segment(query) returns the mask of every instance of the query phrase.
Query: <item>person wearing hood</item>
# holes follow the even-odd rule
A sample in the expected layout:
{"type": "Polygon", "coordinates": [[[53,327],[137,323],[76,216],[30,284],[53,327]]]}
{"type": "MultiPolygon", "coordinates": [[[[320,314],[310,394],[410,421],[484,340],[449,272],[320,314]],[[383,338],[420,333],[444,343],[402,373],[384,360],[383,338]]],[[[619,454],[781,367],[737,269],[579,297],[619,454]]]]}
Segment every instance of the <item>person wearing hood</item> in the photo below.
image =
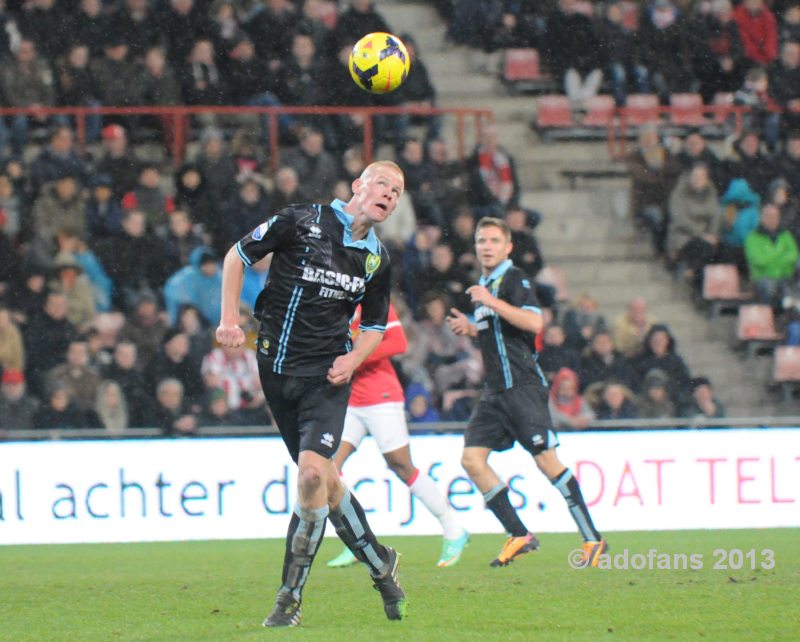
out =
{"type": "Polygon", "coordinates": [[[751,187],[745,179],[738,178],[732,180],[725,193],[720,200],[720,204],[723,208],[721,224],[722,239],[727,243],[735,248],[741,248],[746,237],[758,224],[760,197],[751,187]]]}
{"type": "Polygon", "coordinates": [[[765,194],[769,183],[779,173],[772,159],[762,150],[762,137],[759,131],[749,128],[738,137],[726,141],[726,151],[723,162],[724,172],[724,179],[729,189],[733,180],[739,178],[746,180],[751,189],[761,196],[765,194]]]}
{"type": "Polygon", "coordinates": [[[680,407],[683,402],[690,394],[690,377],[689,370],[682,357],[677,354],[675,341],[667,326],[662,324],[655,324],[645,338],[643,351],[632,361],[637,374],[637,381],[639,385],[635,390],[642,391],[646,374],[655,369],[659,369],[667,376],[669,384],[669,397],[676,406],[680,407]]]}
{"type": "Polygon", "coordinates": [[[214,211],[213,202],[210,197],[205,175],[199,165],[192,163],[186,163],[175,174],[174,179],[176,192],[174,199],[176,207],[188,209],[193,221],[197,223],[201,223],[206,231],[214,228],[214,211]]]}
{"type": "Polygon", "coordinates": [[[549,395],[549,407],[554,427],[563,430],[584,430],[595,417],[594,411],[584,397],[579,394],[579,384],[578,375],[572,370],[568,368],[561,368],[556,374],[551,385],[549,395]]]}
{"type": "Polygon", "coordinates": [[[440,420],[439,414],[435,407],[431,394],[424,385],[417,383],[411,383],[405,391],[406,403],[406,409],[408,413],[410,423],[422,423],[435,422],[440,420]]]}
{"type": "Polygon", "coordinates": [[[639,416],[643,418],[650,418],[654,419],[663,418],[672,418],[676,416],[676,407],[670,398],[669,393],[669,381],[667,376],[661,369],[653,369],[645,374],[642,397],[639,403],[639,416]]]}
{"type": "Polygon", "coordinates": [[[191,252],[188,265],[182,268],[169,277],[164,286],[164,294],[165,306],[172,324],[176,323],[179,307],[183,304],[192,304],[199,310],[208,323],[212,323],[221,316],[221,299],[222,279],[218,256],[211,248],[202,245],[191,252]]]}
{"type": "Polygon", "coordinates": [[[761,209],[760,222],[756,229],[750,232],[745,239],[744,250],[750,277],[757,302],[774,305],[781,300],[786,285],[794,274],[798,256],[798,247],[791,233],[780,226],[780,209],[772,203],[765,203],[761,209]]]}

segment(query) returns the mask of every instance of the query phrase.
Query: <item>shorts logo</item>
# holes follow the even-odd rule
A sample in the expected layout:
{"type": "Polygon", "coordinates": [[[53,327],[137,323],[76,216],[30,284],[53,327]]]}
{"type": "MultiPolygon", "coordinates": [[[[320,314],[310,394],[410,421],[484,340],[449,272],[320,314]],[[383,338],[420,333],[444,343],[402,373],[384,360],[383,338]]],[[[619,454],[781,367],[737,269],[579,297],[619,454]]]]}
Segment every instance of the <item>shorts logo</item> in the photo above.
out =
{"type": "Polygon", "coordinates": [[[540,445],[544,443],[544,439],[541,435],[537,434],[532,437],[532,441],[534,445],[540,445]]]}
{"type": "Polygon", "coordinates": [[[323,445],[329,448],[333,446],[334,440],[334,436],[330,433],[324,433],[320,441],[323,445]]]}
{"type": "Polygon", "coordinates": [[[276,220],[277,216],[273,216],[268,220],[257,227],[252,233],[252,238],[257,241],[261,240],[275,220],[276,220]]]}
{"type": "Polygon", "coordinates": [[[527,279],[522,279],[521,282],[521,284],[524,288],[529,289],[531,288],[530,281],[527,279]]]}
{"type": "Polygon", "coordinates": [[[365,268],[368,276],[372,275],[378,268],[380,266],[381,260],[380,256],[375,254],[369,254],[366,260],[365,268]]]}
{"type": "Polygon", "coordinates": [[[311,225],[309,228],[309,236],[312,238],[320,239],[321,237],[321,232],[322,232],[321,228],[315,225],[311,225]]]}

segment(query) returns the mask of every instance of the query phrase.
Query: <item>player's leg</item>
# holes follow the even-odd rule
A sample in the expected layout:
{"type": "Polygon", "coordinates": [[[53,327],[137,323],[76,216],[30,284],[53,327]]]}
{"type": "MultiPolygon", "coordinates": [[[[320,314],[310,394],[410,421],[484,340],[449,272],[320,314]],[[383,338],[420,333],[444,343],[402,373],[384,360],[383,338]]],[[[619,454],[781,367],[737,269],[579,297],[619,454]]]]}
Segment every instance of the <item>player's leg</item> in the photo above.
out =
{"type": "MultiPolygon", "coordinates": [[[[334,462],[338,471],[341,471],[346,460],[356,450],[367,433],[366,426],[361,417],[357,408],[348,406],[345,418],[344,428],[340,445],[334,458],[334,462]]],[[[327,562],[327,566],[333,568],[344,568],[356,564],[358,560],[346,545],[337,556],[327,562]]]]}
{"type": "Polygon", "coordinates": [[[565,500],[569,510],[583,538],[584,559],[588,565],[596,565],[600,554],[607,550],[607,544],[595,527],[584,500],[578,480],[574,476],[571,470],[561,463],[556,453],[555,447],[551,447],[534,456],[535,461],[539,469],[561,493],[565,500]]]}

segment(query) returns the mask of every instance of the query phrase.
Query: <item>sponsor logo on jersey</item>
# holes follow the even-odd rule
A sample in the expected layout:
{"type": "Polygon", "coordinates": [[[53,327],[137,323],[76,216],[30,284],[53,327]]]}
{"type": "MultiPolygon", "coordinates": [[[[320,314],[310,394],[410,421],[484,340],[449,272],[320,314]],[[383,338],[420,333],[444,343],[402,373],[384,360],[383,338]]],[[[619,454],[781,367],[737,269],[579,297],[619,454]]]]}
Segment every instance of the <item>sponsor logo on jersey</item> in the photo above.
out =
{"type": "Polygon", "coordinates": [[[320,268],[314,268],[310,266],[305,266],[303,270],[302,279],[309,282],[318,283],[329,286],[335,286],[351,293],[356,293],[362,290],[365,285],[365,279],[361,277],[344,274],[333,271],[320,268]]]}
{"type": "Polygon", "coordinates": [[[257,241],[260,241],[264,236],[270,227],[274,222],[278,216],[273,216],[265,222],[259,225],[252,233],[252,238],[257,241]]]}
{"type": "Polygon", "coordinates": [[[268,339],[263,339],[261,344],[263,349],[264,350],[268,350],[270,346],[270,343],[268,339]]]}
{"type": "Polygon", "coordinates": [[[484,305],[482,305],[475,309],[474,316],[475,321],[479,322],[489,317],[493,317],[497,316],[496,312],[490,308],[484,305]]]}
{"type": "Polygon", "coordinates": [[[312,238],[320,239],[322,231],[320,227],[316,225],[311,225],[309,228],[309,236],[312,238]]]}
{"type": "Polygon", "coordinates": [[[379,267],[381,262],[380,256],[375,254],[370,253],[367,257],[365,265],[366,272],[367,276],[371,276],[379,267]]]}

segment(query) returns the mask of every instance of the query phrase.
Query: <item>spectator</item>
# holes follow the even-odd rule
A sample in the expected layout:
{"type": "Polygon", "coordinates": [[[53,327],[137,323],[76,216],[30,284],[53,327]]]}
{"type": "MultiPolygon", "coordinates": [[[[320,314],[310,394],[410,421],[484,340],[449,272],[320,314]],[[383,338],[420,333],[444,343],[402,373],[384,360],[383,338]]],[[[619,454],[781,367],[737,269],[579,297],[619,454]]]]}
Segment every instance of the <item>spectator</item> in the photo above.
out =
{"type": "Polygon", "coordinates": [[[424,291],[424,284],[421,280],[421,276],[430,265],[432,250],[441,236],[441,229],[431,226],[418,226],[403,251],[400,273],[400,279],[403,296],[415,317],[419,315],[420,299],[424,291]]]}
{"type": "MultiPolygon", "coordinates": [[[[189,342],[189,348],[190,356],[200,364],[204,358],[213,348],[214,337],[209,324],[205,323],[202,318],[198,309],[190,304],[184,304],[179,310],[176,328],[188,336],[189,342]]],[[[257,336],[252,342],[248,343],[247,347],[254,350],[257,336]]],[[[245,327],[241,323],[239,327],[245,327]]]]}
{"type": "Polygon", "coordinates": [[[641,391],[645,376],[652,369],[661,369],[669,379],[670,386],[669,390],[670,398],[678,409],[682,407],[690,393],[689,380],[690,382],[689,371],[683,359],[677,353],[675,340],[665,325],[654,324],[645,338],[643,350],[633,361],[639,385],[634,388],[641,391]]]}
{"type": "MultiPolygon", "coordinates": [[[[436,107],[436,91],[430,79],[426,66],[420,58],[415,40],[410,34],[404,33],[400,38],[405,45],[408,52],[411,64],[407,78],[395,93],[401,107],[436,107]]],[[[442,115],[422,115],[412,114],[409,119],[411,124],[425,126],[426,131],[425,140],[428,141],[440,138],[442,125],[442,115]]]]}
{"type": "Polygon", "coordinates": [[[139,172],[139,162],[129,150],[126,130],[120,124],[111,124],[103,128],[102,133],[103,153],[95,169],[98,174],[104,174],[110,177],[115,196],[118,200],[126,193],[130,191],[135,187],[139,172]]]}
{"type": "MultiPolygon", "coordinates": [[[[181,88],[174,68],[167,63],[165,50],[161,47],[152,47],[147,50],[144,59],[144,65],[140,70],[141,76],[140,80],[143,105],[168,106],[181,104],[181,88]]],[[[151,128],[161,132],[165,154],[172,155],[174,150],[175,129],[176,119],[171,115],[166,114],[153,116],[141,115],[139,122],[142,129],[151,128]]]]}
{"type": "Polygon", "coordinates": [[[789,280],[794,276],[798,255],[798,248],[794,238],[790,232],[780,226],[780,209],[772,203],[766,203],[761,207],[760,224],[745,237],[744,248],[750,279],[753,285],[756,302],[777,306],[782,299],[789,280]]]}
{"type": "MultiPolygon", "coordinates": [[[[276,82],[275,90],[281,102],[286,105],[293,106],[307,106],[317,104],[317,100],[323,67],[317,55],[317,45],[310,34],[303,32],[293,34],[290,55],[282,64],[276,82]]],[[[304,115],[295,117],[298,121],[317,128],[321,127],[318,117],[304,115]]]]}
{"type": "MultiPolygon", "coordinates": [[[[137,348],[139,369],[143,370],[148,366],[159,350],[164,336],[168,327],[160,315],[156,297],[149,290],[140,293],[135,303],[133,314],[126,322],[120,331],[119,338],[120,342],[126,341],[134,344],[137,348]]],[[[130,399],[130,395],[126,392],[126,396],[130,399]]]]}
{"type": "MultiPolygon", "coordinates": [[[[231,411],[226,392],[221,388],[213,388],[208,392],[206,403],[198,421],[200,426],[209,427],[232,426],[241,425],[245,423],[237,413],[231,411]]],[[[258,423],[263,423],[263,418],[258,423]]]]}
{"type": "Polygon", "coordinates": [[[557,9],[548,16],[544,35],[543,50],[548,68],[562,86],[575,111],[585,110],[587,99],[597,94],[602,83],[605,60],[605,52],[600,46],[600,40],[595,27],[590,18],[580,11],[578,0],[559,0],[557,9]]]}
{"type": "Polygon", "coordinates": [[[684,171],[689,170],[698,163],[704,163],[708,169],[709,175],[718,192],[722,191],[728,186],[724,182],[724,173],[722,165],[718,157],[709,147],[705,138],[700,130],[694,129],[689,131],[683,141],[678,158],[684,171]]]}
{"type": "MultiPolygon", "coordinates": [[[[93,59],[90,63],[90,72],[96,80],[99,100],[104,105],[118,107],[140,105],[142,101],[140,78],[140,71],[136,64],[128,60],[128,47],[123,36],[112,31],[105,40],[104,57],[93,59]]],[[[119,117],[108,119],[114,121],[119,117]]]]}
{"type": "Polygon", "coordinates": [[[333,192],[333,187],[339,174],[339,164],[337,158],[325,149],[323,135],[318,131],[309,128],[303,131],[300,137],[300,143],[298,147],[289,150],[281,160],[284,164],[295,169],[306,196],[315,202],[328,202],[333,192]]]}
{"type": "MultiPolygon", "coordinates": [[[[81,46],[85,46],[92,57],[98,57],[103,55],[103,41],[111,30],[112,18],[108,13],[104,12],[102,0],[81,0],[77,11],[70,16],[71,20],[64,20],[67,24],[66,33],[74,49],[76,43],[81,43],[81,46]]],[[[63,30],[63,21],[59,27],[63,30]]],[[[52,34],[48,33],[46,37],[50,38],[52,34]]]]}
{"type": "Polygon", "coordinates": [[[781,228],[790,231],[797,242],[800,237],[800,208],[799,210],[796,196],[792,192],[788,181],[781,177],[772,180],[768,188],[766,202],[774,205],[780,210],[780,222],[781,228]]]}
{"type": "Polygon", "coordinates": [[[136,344],[122,337],[114,348],[113,359],[112,363],[103,371],[104,379],[116,382],[120,387],[129,411],[129,426],[145,427],[152,419],[153,402],[152,395],[146,384],[144,376],[138,367],[138,350],[136,344]]]}
{"type": "Polygon", "coordinates": [[[800,126],[800,118],[796,112],[800,110],[800,42],[794,41],[788,41],[781,46],[780,57],[769,69],[769,92],[776,105],[783,109],[782,121],[783,127],[792,128],[800,126]]]}
{"type": "Polygon", "coordinates": [[[167,378],[158,382],[156,389],[156,408],[154,414],[154,422],[162,431],[165,436],[191,436],[197,433],[198,418],[184,398],[184,388],[180,380],[173,378],[167,378]]]}
{"type": "Polygon", "coordinates": [[[175,202],[177,207],[187,209],[195,223],[199,223],[203,231],[208,232],[215,228],[215,216],[214,203],[208,191],[206,178],[196,163],[186,163],[176,171],[174,179],[175,183],[175,202]]]}
{"type": "Polygon", "coordinates": [[[189,350],[189,339],[187,335],[176,328],[171,326],[163,336],[161,348],[144,372],[147,384],[155,391],[159,382],[167,378],[175,378],[181,382],[185,400],[195,412],[200,410],[205,390],[200,368],[200,363],[191,357],[189,350]]]}
{"type": "Polygon", "coordinates": [[[78,332],[67,319],[67,299],[62,293],[49,292],[46,297],[43,309],[27,323],[23,332],[27,366],[26,375],[31,393],[40,394],[44,389],[44,380],[45,374],[64,361],[67,348],[78,332]]]}
{"type": "Polygon", "coordinates": [[[209,15],[211,20],[212,38],[221,66],[227,70],[226,62],[229,58],[231,52],[240,38],[245,35],[240,26],[237,14],[237,5],[231,0],[215,0],[211,5],[209,15]]]}
{"type": "Polygon", "coordinates": [[[68,44],[70,16],[56,0],[33,0],[32,2],[24,3],[19,14],[19,26],[23,36],[36,43],[43,57],[50,63],[66,50],[68,44]]]}
{"type": "Polygon", "coordinates": [[[421,140],[414,138],[408,138],[403,145],[398,164],[404,173],[405,181],[405,191],[410,195],[418,223],[442,227],[444,223],[444,217],[435,194],[433,182],[434,176],[433,169],[424,154],[424,146],[421,140]]]}
{"type": "Polygon", "coordinates": [[[795,0],[790,0],[784,4],[784,8],[779,27],[779,42],[783,43],[791,41],[800,42],[800,3],[795,0]]]}
{"type": "Polygon", "coordinates": [[[198,169],[205,179],[205,188],[212,207],[219,212],[236,194],[238,169],[235,161],[226,148],[223,132],[216,128],[207,128],[202,131],[200,137],[200,152],[195,160],[198,169]]]}
{"type": "Polygon", "coordinates": [[[337,49],[346,46],[352,47],[363,35],[371,33],[393,33],[386,20],[376,9],[372,0],[351,0],[348,8],[340,14],[334,32],[334,42],[337,49]]]}
{"type": "Polygon", "coordinates": [[[6,430],[28,430],[35,427],[35,420],[40,404],[36,398],[27,394],[24,374],[20,369],[5,367],[2,374],[2,386],[0,386],[0,434],[6,430]]]}
{"type": "Polygon", "coordinates": [[[63,293],[67,301],[67,319],[77,330],[82,332],[88,329],[94,320],[96,311],[91,283],[84,274],[74,255],[70,252],[60,252],[53,261],[52,270],[55,278],[50,283],[51,290],[63,293]]]}
{"type": "Polygon", "coordinates": [[[168,278],[164,286],[165,306],[172,324],[176,323],[179,307],[183,304],[192,304],[198,309],[207,323],[211,324],[220,318],[221,310],[221,293],[222,279],[218,256],[212,249],[202,245],[191,252],[188,265],[182,268],[168,278]]]}
{"type": "Polygon", "coordinates": [[[159,167],[151,162],[140,165],[137,183],[133,190],[123,196],[122,205],[124,209],[135,209],[140,211],[144,214],[149,232],[153,232],[166,221],[166,216],[172,212],[174,208],[173,199],[167,195],[161,184],[162,179],[159,167]]]}
{"type": "Polygon", "coordinates": [[[793,129],[788,132],[783,151],[777,158],[775,162],[775,167],[778,168],[777,174],[787,180],[792,194],[800,195],[800,129],[793,129]]]}
{"type": "Polygon", "coordinates": [[[608,330],[599,330],[592,338],[591,342],[581,357],[578,373],[582,393],[589,387],[599,383],[603,384],[612,380],[618,381],[629,387],[633,387],[636,377],[634,370],[630,361],[621,354],[617,349],[608,330]]]}
{"type": "Polygon", "coordinates": [[[552,381],[556,373],[563,368],[576,372],[580,369],[580,355],[565,343],[565,334],[561,326],[554,324],[550,324],[544,329],[542,347],[537,353],[537,361],[548,381],[552,381]]]}
{"type": "Polygon", "coordinates": [[[107,238],[122,232],[122,225],[123,211],[119,201],[114,196],[111,177],[106,174],[96,174],[89,180],[90,196],[86,204],[85,212],[86,224],[89,237],[94,241],[107,238]]]}
{"type": "Polygon", "coordinates": [[[0,306],[0,370],[4,371],[10,369],[24,371],[25,367],[25,352],[22,334],[13,320],[9,310],[5,307],[0,306]]]}
{"type": "Polygon", "coordinates": [[[749,129],[732,141],[724,160],[727,188],[729,190],[731,181],[737,178],[744,179],[747,183],[760,197],[766,194],[766,190],[770,182],[778,173],[771,159],[762,151],[760,133],[749,129]]]}
{"type": "Polygon", "coordinates": [[[739,28],[743,46],[744,56],[749,65],[758,65],[765,66],[770,64],[778,57],[778,38],[777,23],[774,15],[762,0],[743,0],[734,11],[733,16],[739,28]]]}
{"type": "Polygon", "coordinates": [[[86,424],[85,419],[72,398],[70,390],[66,384],[58,382],[47,390],[45,403],[40,406],[33,420],[34,428],[39,429],[70,429],[83,428],[86,424]]]}
{"type": "Polygon", "coordinates": [[[467,309],[471,303],[466,291],[472,281],[470,275],[463,270],[455,261],[452,249],[447,245],[440,242],[432,248],[429,266],[420,275],[420,281],[424,284],[426,294],[440,294],[446,296],[455,307],[467,309]]]}
{"type": "Polygon", "coordinates": [[[469,202],[473,207],[478,218],[485,216],[495,216],[501,218],[507,209],[518,206],[520,188],[512,156],[499,145],[495,125],[484,123],[478,144],[467,162],[468,185],[467,194],[469,202]]]}
{"type": "Polygon", "coordinates": [[[164,248],[159,238],[147,231],[145,217],[141,211],[133,209],[125,212],[123,216],[121,233],[103,240],[96,245],[97,256],[103,268],[114,284],[114,308],[127,312],[133,308],[137,299],[143,292],[159,290],[164,283],[165,277],[164,248]]]}
{"type": "Polygon", "coordinates": [[[88,365],[88,345],[84,337],[75,337],[69,344],[66,353],[66,362],[53,368],[47,375],[46,384],[50,390],[62,385],[67,388],[72,399],[84,418],[93,407],[98,387],[102,380],[98,372],[88,365]]]}
{"type": "Polygon", "coordinates": [[[8,304],[14,320],[24,331],[24,326],[37,314],[43,309],[47,295],[46,280],[46,269],[35,262],[29,262],[22,269],[19,282],[11,283],[8,295],[8,304]]]}
{"type": "Polygon", "coordinates": [[[410,423],[425,423],[436,422],[440,420],[440,416],[434,405],[431,393],[427,390],[423,384],[414,382],[410,384],[405,391],[406,407],[410,423]]]}
{"type": "Polygon", "coordinates": [[[635,419],[639,417],[638,411],[634,399],[634,395],[628,387],[618,382],[612,381],[605,384],[597,404],[596,413],[596,418],[600,420],[620,420],[635,419]]]}
{"type": "MultiPolygon", "coordinates": [[[[48,63],[38,57],[36,43],[31,39],[22,39],[17,48],[14,61],[0,65],[0,91],[5,107],[36,108],[51,107],[55,105],[55,88],[53,82],[53,75],[48,63]]],[[[37,111],[34,116],[20,115],[10,117],[11,125],[10,141],[12,152],[15,158],[21,158],[27,141],[30,118],[41,124],[47,123],[47,117],[37,111]]],[[[0,117],[0,153],[5,149],[9,136],[4,120],[0,117]]],[[[63,121],[63,117],[54,117],[55,122],[63,121]]]]}
{"type": "Polygon", "coordinates": [[[197,41],[204,40],[213,48],[211,43],[214,33],[214,26],[206,13],[208,2],[197,3],[193,0],[169,0],[169,5],[158,18],[164,34],[167,34],[167,51],[170,64],[178,68],[186,62],[195,46],[197,41]]]}
{"type": "Polygon", "coordinates": [[[723,208],[721,228],[722,240],[729,245],[736,263],[741,263],[741,255],[745,238],[758,224],[760,197],[751,189],[746,180],[740,178],[732,180],[729,187],[719,202],[723,208]]]}
{"type": "Polygon", "coordinates": [[[104,428],[109,434],[120,435],[131,426],[127,402],[121,387],[116,381],[107,380],[101,382],[97,389],[93,410],[88,414],[87,423],[89,427],[104,428]]]}
{"type": "Polygon", "coordinates": [[[111,15],[111,24],[108,31],[117,34],[128,47],[128,52],[132,60],[138,61],[144,58],[148,50],[162,43],[164,36],[161,19],[154,11],[150,5],[150,0],[124,0],[121,7],[111,15]]]}
{"type": "Polygon", "coordinates": [[[0,3],[0,60],[6,61],[11,55],[12,48],[16,48],[20,35],[15,13],[7,10],[6,4],[5,0],[0,3]]]}
{"type": "MultiPolygon", "coordinates": [[[[432,186],[434,193],[434,198],[443,212],[452,212],[457,210],[466,203],[464,192],[466,181],[465,167],[462,161],[451,158],[449,148],[446,142],[440,138],[431,138],[427,144],[427,156],[432,175],[432,186]]],[[[454,217],[446,216],[448,224],[452,226],[454,217]]]]}
{"type": "Polygon", "coordinates": [[[648,313],[647,303],[644,298],[638,297],[629,301],[626,312],[617,318],[614,325],[613,340],[617,348],[625,357],[632,358],[641,352],[644,340],[655,322],[655,318],[648,313]]]}
{"type": "MultiPolygon", "coordinates": [[[[85,44],[73,44],[64,57],[59,59],[56,68],[59,106],[100,107],[100,89],[89,67],[90,56],[89,47],[85,44]]],[[[86,142],[95,143],[101,138],[102,116],[98,114],[87,114],[85,118],[86,130],[86,142]]],[[[99,0],[87,0],[96,4],[99,0]]]]}
{"type": "Polygon", "coordinates": [[[753,67],[746,73],[744,85],[734,96],[734,104],[748,106],[749,110],[745,115],[745,125],[752,130],[760,133],[763,137],[769,151],[774,151],[778,141],[780,122],[780,114],[775,111],[778,106],[771,97],[769,89],[769,77],[765,69],[761,67],[753,67]]]}
{"type": "Polygon", "coordinates": [[[270,63],[270,68],[273,73],[279,68],[280,61],[287,57],[291,47],[292,35],[296,29],[299,19],[294,6],[290,0],[268,0],[263,4],[249,0],[244,0],[243,5],[243,16],[241,24],[242,28],[256,45],[258,57],[270,63]]]}
{"type": "Polygon", "coordinates": [[[741,84],[743,72],[742,66],[743,48],[738,26],[733,17],[733,9],[730,0],[712,0],[710,14],[698,17],[690,27],[693,72],[700,82],[700,93],[705,104],[711,104],[716,94],[722,92],[735,92],[741,84]]]}
{"type": "MultiPolygon", "coordinates": [[[[230,103],[230,91],[225,78],[216,63],[213,43],[209,40],[196,40],[186,62],[180,67],[181,89],[183,100],[188,105],[222,106],[230,103]]],[[[197,118],[205,126],[214,125],[216,120],[212,114],[204,114],[197,118]]],[[[173,4],[193,1],[191,0],[173,0],[173,4]]]]}
{"type": "Polygon", "coordinates": [[[204,244],[202,237],[194,231],[192,221],[187,211],[182,209],[177,209],[170,214],[166,222],[157,231],[158,237],[162,239],[165,252],[165,272],[171,274],[188,265],[191,252],[204,244]]]}
{"type": "Polygon", "coordinates": [[[220,388],[226,392],[229,409],[238,414],[243,424],[256,424],[262,422],[266,402],[261,388],[255,351],[242,347],[232,348],[223,346],[214,349],[203,358],[201,369],[206,389],[211,390],[220,388]]]}
{"type": "Polygon", "coordinates": [[[701,418],[716,419],[725,417],[725,409],[721,402],[715,397],[711,382],[707,377],[698,377],[691,380],[692,400],[686,416],[693,418],[701,418]]]}
{"type": "Polygon", "coordinates": [[[556,374],[550,387],[549,400],[549,408],[554,428],[561,430],[584,430],[595,417],[595,415],[588,402],[580,395],[578,377],[576,373],[568,368],[560,368],[556,374]]]}
{"type": "Polygon", "coordinates": [[[669,96],[674,92],[686,91],[692,86],[691,62],[685,19],[681,16],[680,11],[671,0],[655,0],[639,27],[642,61],[648,72],[650,85],[659,96],[663,104],[669,104],[669,96]]]}
{"type": "Polygon", "coordinates": [[[77,179],[71,175],[63,175],[45,187],[33,206],[32,211],[37,236],[48,242],[54,239],[59,228],[70,227],[78,236],[87,234],[85,203],[79,188],[77,179]]]}
{"type": "Polygon", "coordinates": [[[596,298],[585,293],[578,297],[572,306],[566,311],[563,321],[563,326],[567,345],[579,353],[583,351],[596,333],[608,329],[604,316],[599,311],[599,303],[596,298]]]}
{"type": "Polygon", "coordinates": [[[48,144],[38,155],[31,164],[29,173],[32,196],[38,196],[43,186],[47,184],[67,176],[75,177],[81,187],[87,183],[89,173],[85,164],[74,148],[74,136],[71,128],[65,125],[61,125],[54,128],[50,135],[48,144]]]}
{"type": "Polygon", "coordinates": [[[612,86],[612,92],[618,107],[624,107],[626,103],[629,85],[635,88],[636,93],[650,93],[647,68],[641,62],[640,46],[638,33],[625,23],[622,3],[614,1],[607,5],[604,18],[599,26],[598,35],[601,45],[606,52],[608,73],[612,86]]]}
{"type": "Polygon", "coordinates": [[[298,172],[292,167],[284,165],[277,170],[274,177],[274,187],[272,195],[272,210],[279,211],[291,204],[306,202],[310,200],[302,190],[298,176],[298,172]]]}
{"type": "MultiPolygon", "coordinates": [[[[15,184],[6,176],[0,173],[0,234],[2,234],[6,241],[16,241],[22,229],[23,221],[21,216],[23,204],[22,200],[15,190],[15,184]]],[[[4,280],[4,274],[0,277],[0,281],[4,280]]],[[[0,274],[5,271],[0,268],[0,274]]],[[[24,232],[28,235],[28,229],[24,232]]]]}
{"type": "Polygon", "coordinates": [[[659,369],[655,369],[646,373],[644,379],[642,397],[638,404],[639,416],[648,419],[672,418],[677,416],[675,405],[669,395],[669,383],[667,375],[659,369]]]}
{"type": "Polygon", "coordinates": [[[236,195],[226,209],[224,216],[220,217],[217,230],[215,230],[215,248],[222,256],[235,243],[249,232],[253,230],[270,216],[273,210],[269,199],[258,181],[251,177],[242,182],[236,195]]]}
{"type": "Polygon", "coordinates": [[[628,156],[627,165],[631,175],[631,192],[630,201],[633,220],[638,229],[649,229],[652,235],[654,248],[659,255],[664,252],[668,222],[665,206],[680,170],[680,163],[661,143],[657,126],[651,123],[640,128],[638,148],[628,156]]]}

